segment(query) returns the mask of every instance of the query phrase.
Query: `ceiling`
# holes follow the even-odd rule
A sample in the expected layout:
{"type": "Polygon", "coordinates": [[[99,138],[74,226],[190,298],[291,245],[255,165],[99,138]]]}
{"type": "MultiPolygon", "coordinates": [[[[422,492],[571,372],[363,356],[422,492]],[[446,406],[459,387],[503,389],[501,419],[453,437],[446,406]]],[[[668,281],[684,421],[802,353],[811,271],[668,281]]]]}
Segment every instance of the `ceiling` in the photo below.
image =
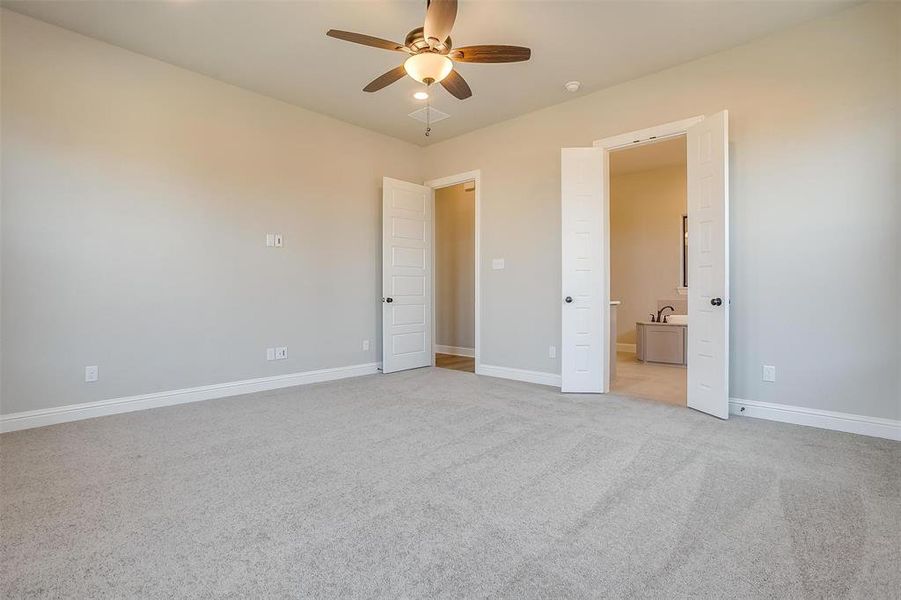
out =
{"type": "Polygon", "coordinates": [[[683,165],[687,164],[686,136],[682,135],[657,142],[611,152],[609,158],[611,175],[619,175],[661,168],[683,165]]]}
{"type": "Polygon", "coordinates": [[[452,38],[456,46],[490,43],[530,46],[533,52],[530,62],[504,65],[460,64],[457,68],[470,84],[475,96],[462,102],[436,88],[432,105],[452,116],[434,126],[431,137],[424,137],[424,125],[406,116],[423,105],[411,96],[421,86],[408,77],[373,95],[361,89],[378,75],[400,64],[405,55],[326,38],[328,28],[355,31],[402,42],[407,31],[422,24],[426,1],[236,1],[170,0],[115,2],[107,0],[3,0],[4,7],[221,80],[420,145],[432,143],[575,97],[562,89],[565,82],[578,79],[584,84],[578,96],[724,49],[844,7],[850,2],[823,0],[676,1],[640,2],[631,0],[582,2],[552,0],[507,2],[461,1],[452,38]]]}

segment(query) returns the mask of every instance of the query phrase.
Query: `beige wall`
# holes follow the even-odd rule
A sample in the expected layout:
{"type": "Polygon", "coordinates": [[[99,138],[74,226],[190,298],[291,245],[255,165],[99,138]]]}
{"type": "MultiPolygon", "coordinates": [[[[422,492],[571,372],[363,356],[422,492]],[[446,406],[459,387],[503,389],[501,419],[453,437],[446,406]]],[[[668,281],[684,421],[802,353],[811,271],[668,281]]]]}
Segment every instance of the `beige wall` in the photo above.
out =
{"type": "Polygon", "coordinates": [[[674,297],[681,283],[682,215],[687,212],[687,194],[686,165],[615,175],[610,180],[611,284],[611,298],[622,302],[617,311],[617,342],[635,344],[635,322],[648,320],[648,314],[657,311],[657,300],[674,297]]]}
{"type": "Polygon", "coordinates": [[[464,183],[436,190],[435,197],[435,292],[436,344],[464,348],[474,348],[474,322],[475,280],[474,276],[475,206],[475,191],[464,191],[464,183]]]}
{"type": "Polygon", "coordinates": [[[383,175],[415,181],[482,169],[482,359],[485,364],[559,373],[559,359],[548,359],[548,346],[560,344],[560,148],[728,107],[731,115],[732,288],[731,396],[897,419],[901,410],[901,269],[901,158],[897,149],[901,130],[901,7],[892,2],[862,5],[751,43],[421,149],[10,13],[2,10],[2,255],[0,412],[11,412],[378,359],[380,182],[383,175]],[[261,351],[273,345],[289,345],[289,361],[264,362],[261,351]],[[267,230],[285,234],[285,249],[268,251],[261,243],[267,230]],[[760,364],[777,365],[777,384],[760,383],[760,364]],[[101,381],[81,383],[85,364],[101,365],[101,381]],[[506,269],[490,270],[494,257],[505,257],[506,269]],[[371,351],[360,352],[360,340],[372,339],[371,351]]]}
{"type": "Polygon", "coordinates": [[[731,135],[731,359],[730,392],[733,397],[897,419],[901,410],[901,319],[897,304],[901,293],[901,206],[897,174],[900,65],[898,4],[878,3],[855,7],[748,44],[439,143],[426,149],[427,179],[481,168],[482,279],[481,283],[482,363],[559,374],[559,359],[548,358],[548,346],[560,344],[560,147],[589,146],[594,140],[658,124],[729,108],[731,135]],[[777,366],[777,383],[761,382],[761,364],[777,366]],[[507,259],[504,271],[487,268],[494,256],[507,259]]]}
{"type": "Polygon", "coordinates": [[[3,414],[62,405],[380,360],[380,225],[382,176],[422,182],[418,147],[279,102],[4,10],[2,14],[2,403],[3,414]],[[289,346],[289,360],[266,362],[266,347],[289,346]],[[265,248],[267,231],[284,235],[284,249],[265,248]],[[85,365],[100,365],[100,381],[83,383],[85,365]],[[369,351],[360,351],[364,338],[371,341],[369,351]]]}

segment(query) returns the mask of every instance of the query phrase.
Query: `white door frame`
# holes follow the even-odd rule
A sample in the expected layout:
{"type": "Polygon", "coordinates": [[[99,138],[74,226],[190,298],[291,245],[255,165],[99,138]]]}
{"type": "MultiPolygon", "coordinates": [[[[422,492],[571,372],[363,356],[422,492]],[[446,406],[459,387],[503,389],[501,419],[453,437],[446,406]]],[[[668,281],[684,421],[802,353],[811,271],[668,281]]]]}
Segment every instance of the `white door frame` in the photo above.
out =
{"type": "MultiPolygon", "coordinates": [[[[601,300],[608,339],[606,340],[608,349],[610,345],[610,270],[610,194],[609,155],[611,151],[650,144],[668,138],[686,134],[690,127],[704,120],[705,116],[701,115],[597,140],[593,142],[592,146],[603,150],[604,172],[608,174],[603,192],[603,211],[605,224],[603,233],[606,245],[606,259],[603,265],[603,284],[601,300]]],[[[608,393],[610,389],[610,372],[609,365],[604,365],[603,393],[608,393]]]]}
{"type": "MultiPolygon", "coordinates": [[[[481,203],[481,171],[478,169],[427,181],[423,185],[432,189],[432,238],[434,244],[435,234],[435,190],[471,181],[475,181],[474,266],[474,329],[474,355],[475,373],[480,375],[481,369],[480,349],[481,345],[480,308],[481,304],[480,283],[481,245],[480,237],[481,203]]],[[[431,300],[432,322],[432,361],[433,367],[435,362],[436,331],[435,310],[435,295],[433,292],[431,300]]],[[[435,258],[436,252],[432,252],[432,290],[435,290],[435,258]]]]}

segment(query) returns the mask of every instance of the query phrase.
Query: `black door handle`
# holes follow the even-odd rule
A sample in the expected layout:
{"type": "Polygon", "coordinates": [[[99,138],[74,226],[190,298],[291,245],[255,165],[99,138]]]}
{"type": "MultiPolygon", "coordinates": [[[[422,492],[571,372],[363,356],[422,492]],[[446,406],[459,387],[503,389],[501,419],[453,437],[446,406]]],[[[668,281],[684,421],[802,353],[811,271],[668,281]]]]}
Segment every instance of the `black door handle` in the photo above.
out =
{"type": "Polygon", "coordinates": [[[573,298],[570,296],[568,296],[563,300],[567,303],[571,303],[573,302],[573,298]]]}
{"type": "Polygon", "coordinates": [[[722,299],[717,297],[718,298],[715,298],[711,299],[711,304],[714,306],[718,306],[722,305],[722,299]]]}
{"type": "Polygon", "coordinates": [[[385,302],[390,303],[394,302],[393,301],[393,298],[389,297],[388,296],[385,300],[385,302]]]}

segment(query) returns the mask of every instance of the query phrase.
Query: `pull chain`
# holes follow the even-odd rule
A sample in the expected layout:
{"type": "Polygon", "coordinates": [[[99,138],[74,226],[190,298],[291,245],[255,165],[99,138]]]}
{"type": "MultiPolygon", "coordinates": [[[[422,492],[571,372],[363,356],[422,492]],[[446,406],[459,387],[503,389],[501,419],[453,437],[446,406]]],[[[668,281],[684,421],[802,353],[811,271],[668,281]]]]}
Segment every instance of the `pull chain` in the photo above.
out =
{"type": "MultiPolygon", "coordinates": [[[[427,126],[425,132],[425,136],[429,138],[431,130],[430,124],[431,112],[430,104],[431,100],[431,95],[429,94],[427,99],[426,114],[426,124],[427,126]]],[[[428,84],[426,89],[428,94],[429,87],[428,84]]]]}

